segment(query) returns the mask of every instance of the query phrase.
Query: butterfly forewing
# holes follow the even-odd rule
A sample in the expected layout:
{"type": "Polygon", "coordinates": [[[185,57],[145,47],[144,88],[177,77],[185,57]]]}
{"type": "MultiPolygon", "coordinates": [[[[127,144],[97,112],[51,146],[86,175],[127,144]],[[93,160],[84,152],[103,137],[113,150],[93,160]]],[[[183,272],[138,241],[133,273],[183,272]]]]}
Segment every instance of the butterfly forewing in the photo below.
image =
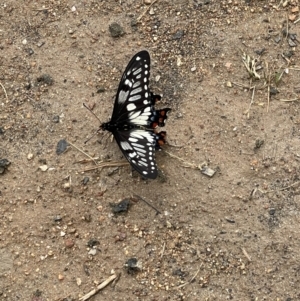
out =
{"type": "Polygon", "coordinates": [[[150,126],[150,119],[153,109],[150,96],[150,92],[148,87],[149,83],[150,67],[150,57],[148,51],[141,51],[134,56],[129,63],[124,73],[120,82],[116,98],[113,112],[111,122],[121,124],[125,122],[137,126],[150,126]]]}

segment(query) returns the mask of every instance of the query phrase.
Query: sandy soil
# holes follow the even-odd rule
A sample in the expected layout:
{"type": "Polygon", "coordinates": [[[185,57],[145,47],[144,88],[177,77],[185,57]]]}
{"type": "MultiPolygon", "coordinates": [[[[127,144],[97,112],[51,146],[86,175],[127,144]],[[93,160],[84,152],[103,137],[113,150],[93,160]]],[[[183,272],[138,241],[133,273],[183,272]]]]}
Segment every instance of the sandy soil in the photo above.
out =
{"type": "Polygon", "coordinates": [[[0,3],[0,158],[12,163],[3,167],[0,176],[0,300],[65,301],[77,300],[114,274],[119,277],[94,296],[90,300],[266,300],[290,301],[300,300],[300,213],[300,184],[299,45],[300,29],[298,0],[282,1],[263,0],[155,1],[152,6],[142,1],[16,1],[5,0],[0,3]],[[124,159],[116,143],[101,134],[84,143],[101,125],[90,112],[83,107],[83,102],[89,105],[103,123],[110,119],[115,95],[122,72],[133,55],[141,49],[147,49],[151,56],[151,90],[163,95],[161,107],[172,107],[166,127],[169,144],[156,157],[161,174],[157,180],[144,180],[127,166],[84,171],[95,166],[79,149],[102,161],[120,161],[124,159]],[[111,205],[124,199],[131,200],[128,212],[114,215],[111,205]],[[57,156],[56,147],[61,138],[72,144],[63,154],[57,156]],[[109,27],[114,21],[121,26],[125,34],[113,38],[109,27]],[[136,258],[142,268],[134,270],[123,267],[130,258],[136,258]],[[201,173],[200,166],[207,166],[217,172],[212,178],[201,173]],[[142,198],[159,210],[160,214],[140,199],[142,198]]]}

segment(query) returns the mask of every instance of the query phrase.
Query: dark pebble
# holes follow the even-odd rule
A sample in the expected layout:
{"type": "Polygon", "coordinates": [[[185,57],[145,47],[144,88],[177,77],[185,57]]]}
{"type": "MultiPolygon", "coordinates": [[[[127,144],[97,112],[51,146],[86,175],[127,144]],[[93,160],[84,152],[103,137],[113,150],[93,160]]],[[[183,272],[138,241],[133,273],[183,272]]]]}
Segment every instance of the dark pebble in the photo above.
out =
{"type": "Polygon", "coordinates": [[[67,148],[68,144],[66,140],[64,139],[61,140],[57,143],[56,154],[59,155],[63,153],[67,148]]]}
{"type": "Polygon", "coordinates": [[[41,84],[46,84],[50,86],[51,85],[52,85],[54,81],[52,77],[48,74],[44,74],[38,77],[37,78],[37,82],[41,84]]]}
{"type": "Polygon", "coordinates": [[[120,202],[116,204],[110,204],[112,208],[112,212],[115,213],[127,212],[129,208],[130,202],[128,199],[125,199],[120,202]]]}
{"type": "Polygon", "coordinates": [[[271,208],[270,207],[269,212],[270,215],[274,215],[276,211],[276,209],[275,208],[271,208]]]}
{"type": "Polygon", "coordinates": [[[6,169],[11,163],[9,160],[5,159],[0,159],[0,174],[3,174],[4,173],[6,169]]]}
{"type": "Polygon", "coordinates": [[[178,30],[173,36],[173,40],[177,40],[181,39],[184,34],[184,31],[182,30],[178,30]]]}
{"type": "Polygon", "coordinates": [[[115,38],[124,35],[124,31],[123,28],[117,23],[115,22],[109,25],[109,29],[111,36],[115,38]]]}
{"type": "Polygon", "coordinates": [[[94,248],[93,247],[100,244],[101,243],[97,240],[92,238],[93,239],[91,239],[87,242],[87,246],[90,248],[94,248]]]}
{"type": "Polygon", "coordinates": [[[52,121],[55,123],[59,123],[60,119],[59,115],[55,115],[54,117],[53,115],[52,121]]]}
{"type": "Polygon", "coordinates": [[[84,177],[83,181],[83,185],[86,185],[89,181],[89,177],[84,177]]]}

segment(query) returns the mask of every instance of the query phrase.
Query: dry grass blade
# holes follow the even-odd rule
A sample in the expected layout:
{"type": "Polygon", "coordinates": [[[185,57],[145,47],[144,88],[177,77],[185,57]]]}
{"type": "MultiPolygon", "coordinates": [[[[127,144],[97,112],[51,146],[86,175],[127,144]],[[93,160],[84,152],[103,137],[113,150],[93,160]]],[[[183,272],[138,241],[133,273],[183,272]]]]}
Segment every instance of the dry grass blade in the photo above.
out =
{"type": "Polygon", "coordinates": [[[97,293],[102,289],[107,286],[107,285],[118,277],[120,277],[116,274],[114,274],[100,284],[94,289],[87,294],[79,298],[79,301],[85,301],[92,297],[93,296],[97,293]]]}
{"type": "Polygon", "coordinates": [[[296,98],[292,99],[280,99],[280,101],[285,102],[290,102],[299,101],[300,99],[299,98],[296,98]]]}
{"type": "Polygon", "coordinates": [[[190,280],[186,282],[181,285],[178,286],[174,289],[179,289],[187,285],[193,281],[197,276],[200,271],[200,269],[202,265],[201,263],[200,267],[195,274],[190,280]]]}
{"type": "Polygon", "coordinates": [[[67,143],[72,146],[79,151],[85,155],[97,165],[96,161],[89,155],[82,150],[80,149],[76,146],[70,142],[67,143]]]}
{"type": "Polygon", "coordinates": [[[2,83],[0,81],[0,84],[4,92],[7,102],[8,102],[8,98],[6,90],[2,83]]]}
{"type": "Polygon", "coordinates": [[[255,78],[256,79],[260,79],[260,75],[256,72],[256,67],[257,59],[251,59],[251,57],[245,53],[243,53],[242,56],[242,60],[247,70],[251,77],[255,78]]]}
{"type": "Polygon", "coordinates": [[[129,162],[125,161],[121,161],[117,162],[103,162],[99,164],[96,164],[96,166],[82,170],[81,171],[81,172],[85,172],[98,169],[98,168],[111,167],[117,167],[129,165],[129,162]]]}
{"type": "Polygon", "coordinates": [[[151,7],[154,3],[158,1],[159,0],[154,0],[145,10],[137,19],[138,23],[146,13],[151,7]]]}

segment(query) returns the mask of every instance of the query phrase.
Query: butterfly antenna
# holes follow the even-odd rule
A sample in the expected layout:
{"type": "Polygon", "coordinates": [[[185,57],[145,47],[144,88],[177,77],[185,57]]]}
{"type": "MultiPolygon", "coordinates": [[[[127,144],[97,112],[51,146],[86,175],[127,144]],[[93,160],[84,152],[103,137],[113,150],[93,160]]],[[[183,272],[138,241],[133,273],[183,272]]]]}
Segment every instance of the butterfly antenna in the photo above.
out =
{"type": "Polygon", "coordinates": [[[84,143],[85,144],[89,141],[96,135],[98,134],[98,129],[91,137],[87,139],[84,143]]]}
{"type": "MultiPolygon", "coordinates": [[[[83,106],[87,109],[90,110],[88,111],[94,115],[94,118],[95,116],[100,123],[101,123],[101,121],[97,115],[84,103],[83,102],[83,106]]],[[[91,137],[87,139],[84,143],[85,144],[93,138],[99,131],[98,129],[91,137]]]]}
{"type": "Polygon", "coordinates": [[[84,103],[83,102],[83,106],[87,109],[97,118],[100,123],[101,123],[101,121],[97,115],[84,103]]]}

